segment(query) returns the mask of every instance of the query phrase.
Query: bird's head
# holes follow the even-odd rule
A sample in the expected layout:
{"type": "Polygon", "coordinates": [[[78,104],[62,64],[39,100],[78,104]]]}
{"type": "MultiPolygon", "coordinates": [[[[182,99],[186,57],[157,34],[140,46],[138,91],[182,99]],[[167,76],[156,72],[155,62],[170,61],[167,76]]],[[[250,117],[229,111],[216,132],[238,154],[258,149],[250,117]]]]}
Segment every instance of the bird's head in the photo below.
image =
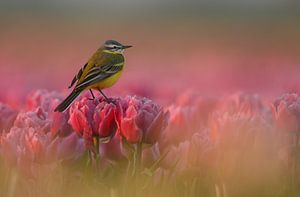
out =
{"type": "Polygon", "coordinates": [[[103,48],[104,52],[111,53],[121,54],[123,53],[125,49],[132,47],[133,46],[125,45],[124,45],[114,40],[108,40],[104,42],[103,48]]]}

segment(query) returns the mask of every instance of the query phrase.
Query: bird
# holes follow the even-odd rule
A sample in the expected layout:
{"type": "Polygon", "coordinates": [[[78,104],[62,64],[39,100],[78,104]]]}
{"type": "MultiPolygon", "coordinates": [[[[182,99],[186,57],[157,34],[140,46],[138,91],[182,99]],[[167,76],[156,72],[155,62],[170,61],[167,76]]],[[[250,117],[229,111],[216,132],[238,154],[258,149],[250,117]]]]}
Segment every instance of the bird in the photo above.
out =
{"type": "Polygon", "coordinates": [[[98,90],[108,103],[111,100],[104,94],[102,90],[109,87],[113,86],[117,82],[121,75],[123,71],[125,59],[123,55],[125,49],[132,47],[131,45],[124,45],[115,40],[106,40],[102,45],[90,58],[87,62],[78,72],[74,77],[70,84],[67,88],[72,88],[76,82],[76,84],[74,88],[70,94],[55,108],[54,112],[62,112],[66,110],[76,99],[84,90],[89,90],[92,96],[92,99],[95,99],[95,97],[92,90],[98,90]]]}

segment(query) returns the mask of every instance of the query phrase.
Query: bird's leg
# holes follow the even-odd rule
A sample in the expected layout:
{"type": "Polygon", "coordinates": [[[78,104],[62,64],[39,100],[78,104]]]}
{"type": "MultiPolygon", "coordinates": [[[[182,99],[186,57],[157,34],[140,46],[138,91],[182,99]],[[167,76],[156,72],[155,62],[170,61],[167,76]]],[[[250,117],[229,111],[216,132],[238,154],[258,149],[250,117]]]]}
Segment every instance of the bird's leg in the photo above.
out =
{"type": "Polygon", "coordinates": [[[93,97],[88,99],[90,100],[94,100],[95,98],[95,97],[91,89],[89,89],[90,92],[92,96],[93,97]]]}
{"type": "Polygon", "coordinates": [[[112,103],[117,106],[117,104],[115,100],[111,98],[109,98],[102,92],[100,88],[98,88],[98,90],[105,99],[107,103],[112,103]]]}
{"type": "Polygon", "coordinates": [[[98,88],[99,91],[108,103],[110,103],[110,100],[106,97],[108,96],[104,96],[106,95],[99,89],[101,88],[98,88]]]}

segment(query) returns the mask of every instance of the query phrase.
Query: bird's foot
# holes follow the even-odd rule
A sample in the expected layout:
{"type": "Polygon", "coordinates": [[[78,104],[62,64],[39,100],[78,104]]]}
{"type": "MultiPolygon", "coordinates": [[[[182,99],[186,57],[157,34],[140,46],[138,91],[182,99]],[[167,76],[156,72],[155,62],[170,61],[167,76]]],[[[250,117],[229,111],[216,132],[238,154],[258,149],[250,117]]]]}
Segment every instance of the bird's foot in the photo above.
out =
{"type": "Polygon", "coordinates": [[[113,103],[111,104],[117,105],[117,103],[115,99],[111,98],[105,98],[105,100],[108,104],[113,103]]]}

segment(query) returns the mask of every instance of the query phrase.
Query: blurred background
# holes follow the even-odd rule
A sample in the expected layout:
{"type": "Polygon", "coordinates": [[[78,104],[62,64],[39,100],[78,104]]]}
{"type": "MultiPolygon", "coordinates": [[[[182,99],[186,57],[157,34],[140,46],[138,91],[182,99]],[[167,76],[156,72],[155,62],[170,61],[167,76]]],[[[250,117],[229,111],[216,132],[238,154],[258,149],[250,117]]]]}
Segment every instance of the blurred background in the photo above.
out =
{"type": "Polygon", "coordinates": [[[82,1],[76,0],[28,1],[12,0],[1,0],[0,5],[0,52],[1,94],[0,99],[16,103],[34,89],[40,88],[59,91],[68,94],[67,88],[72,78],[98,47],[107,39],[115,39],[125,44],[129,44],[135,46],[126,52],[126,70],[117,85],[106,91],[109,95],[137,94],[170,103],[179,93],[190,90],[195,90],[202,96],[212,96],[239,91],[261,94],[272,97],[284,92],[300,91],[300,3],[296,0],[231,0],[227,1],[195,0],[161,0],[120,0],[114,1],[106,0],[102,1],[90,0],[82,1]]]}

